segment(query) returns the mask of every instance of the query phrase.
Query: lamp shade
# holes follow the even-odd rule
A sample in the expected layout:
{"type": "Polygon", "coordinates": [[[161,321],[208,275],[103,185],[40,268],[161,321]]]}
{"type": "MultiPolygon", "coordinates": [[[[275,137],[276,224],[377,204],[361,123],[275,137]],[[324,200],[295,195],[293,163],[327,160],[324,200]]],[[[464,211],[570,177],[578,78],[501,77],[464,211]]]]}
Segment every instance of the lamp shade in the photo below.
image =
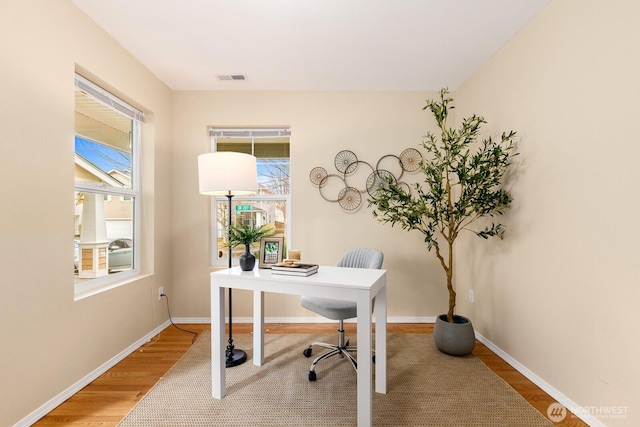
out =
{"type": "Polygon", "coordinates": [[[245,195],[257,193],[257,162],[256,157],[248,154],[235,152],[216,152],[198,155],[199,193],[206,195],[245,195]]]}

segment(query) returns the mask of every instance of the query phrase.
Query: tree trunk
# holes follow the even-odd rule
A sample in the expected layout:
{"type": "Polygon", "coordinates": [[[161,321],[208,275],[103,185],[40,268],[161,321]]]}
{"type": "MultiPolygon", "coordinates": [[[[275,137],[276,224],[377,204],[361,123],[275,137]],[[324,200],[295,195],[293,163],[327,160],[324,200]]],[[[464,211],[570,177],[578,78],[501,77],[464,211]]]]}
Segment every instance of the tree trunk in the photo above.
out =
{"type": "Polygon", "coordinates": [[[454,309],[456,304],[456,293],[453,287],[453,241],[449,241],[448,267],[446,270],[447,282],[447,288],[449,292],[449,307],[447,315],[447,321],[451,323],[453,322],[454,309]]]}

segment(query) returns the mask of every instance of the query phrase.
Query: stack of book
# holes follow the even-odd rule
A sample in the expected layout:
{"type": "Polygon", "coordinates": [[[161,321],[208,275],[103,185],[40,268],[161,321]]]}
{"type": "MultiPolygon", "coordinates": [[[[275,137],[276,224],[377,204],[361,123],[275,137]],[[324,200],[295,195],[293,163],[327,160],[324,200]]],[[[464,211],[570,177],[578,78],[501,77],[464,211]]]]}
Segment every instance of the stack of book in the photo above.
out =
{"type": "Polygon", "coordinates": [[[288,275],[301,276],[309,276],[318,272],[318,265],[299,261],[283,261],[285,262],[278,263],[272,266],[272,274],[288,275]]]}

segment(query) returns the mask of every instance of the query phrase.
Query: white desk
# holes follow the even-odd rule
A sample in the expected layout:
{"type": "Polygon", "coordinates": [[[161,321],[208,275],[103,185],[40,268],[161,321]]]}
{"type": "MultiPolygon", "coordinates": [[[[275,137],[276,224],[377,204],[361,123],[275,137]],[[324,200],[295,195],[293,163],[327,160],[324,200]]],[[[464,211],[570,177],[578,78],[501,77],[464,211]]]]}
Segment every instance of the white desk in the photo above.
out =
{"type": "MultiPolygon", "coordinates": [[[[264,363],[264,292],[305,295],[354,301],[357,303],[357,338],[358,356],[357,383],[357,404],[358,426],[372,426],[372,358],[366,356],[372,354],[372,315],[373,299],[375,298],[376,337],[375,341],[376,361],[375,391],[386,395],[386,314],[387,310],[386,293],[386,270],[320,266],[318,273],[307,277],[302,277],[272,274],[271,269],[260,269],[256,267],[253,271],[244,272],[238,267],[211,273],[212,371],[212,394],[214,398],[222,399],[226,394],[225,373],[225,288],[254,290],[253,363],[259,366],[264,363]]],[[[307,377],[307,372],[299,372],[302,377],[307,377]]]]}

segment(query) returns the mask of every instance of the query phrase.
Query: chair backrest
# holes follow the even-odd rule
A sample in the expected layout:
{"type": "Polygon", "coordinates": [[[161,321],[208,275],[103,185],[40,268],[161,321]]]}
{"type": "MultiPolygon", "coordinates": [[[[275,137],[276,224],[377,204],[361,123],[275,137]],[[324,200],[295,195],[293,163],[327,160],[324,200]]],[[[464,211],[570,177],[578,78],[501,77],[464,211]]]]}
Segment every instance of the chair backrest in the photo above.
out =
{"type": "Polygon", "coordinates": [[[339,267],[364,268],[381,269],[384,257],[383,253],[375,249],[367,248],[355,248],[350,250],[340,258],[340,259],[335,265],[339,267]]]}

